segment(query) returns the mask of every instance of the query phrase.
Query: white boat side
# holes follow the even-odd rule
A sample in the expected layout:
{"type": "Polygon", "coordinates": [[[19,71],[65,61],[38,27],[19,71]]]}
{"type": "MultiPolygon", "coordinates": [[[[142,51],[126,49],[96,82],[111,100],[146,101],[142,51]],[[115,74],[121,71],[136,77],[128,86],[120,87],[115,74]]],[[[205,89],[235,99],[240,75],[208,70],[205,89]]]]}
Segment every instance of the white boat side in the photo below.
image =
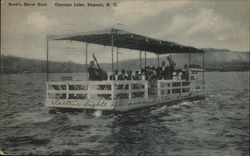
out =
{"type": "MultiPolygon", "coordinates": [[[[56,108],[63,108],[86,109],[104,110],[117,111],[126,111],[148,107],[173,101],[181,100],[186,99],[191,97],[202,96],[204,92],[203,81],[204,80],[196,78],[190,81],[184,80],[164,80],[148,81],[144,80],[108,81],[110,80],[104,81],[47,81],[46,106],[56,108]]],[[[190,72],[196,70],[194,69],[190,70],[190,72]]]]}

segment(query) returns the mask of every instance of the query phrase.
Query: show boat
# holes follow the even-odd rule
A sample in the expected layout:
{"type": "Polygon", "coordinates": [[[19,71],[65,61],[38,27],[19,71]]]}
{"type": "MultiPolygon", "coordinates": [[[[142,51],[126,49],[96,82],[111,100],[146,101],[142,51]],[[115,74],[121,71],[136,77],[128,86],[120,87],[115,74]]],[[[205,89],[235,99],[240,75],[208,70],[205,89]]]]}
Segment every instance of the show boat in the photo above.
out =
{"type": "Polygon", "coordinates": [[[204,51],[200,50],[196,48],[182,45],[172,42],[155,39],[121,30],[112,28],[93,32],[61,35],[47,36],[47,79],[46,83],[47,89],[45,106],[52,108],[60,109],[95,110],[120,111],[121,112],[133,110],[160,105],[182,100],[199,97],[204,97],[205,88],[204,71],[204,51]],[[146,64],[146,53],[149,52],[156,54],[158,58],[158,66],[159,64],[159,55],[175,53],[187,53],[189,57],[189,63],[187,66],[188,77],[185,79],[179,79],[175,74],[171,80],[162,79],[153,81],[147,80],[102,80],[93,81],[85,79],[83,80],[75,80],[71,77],[63,77],[58,81],[49,80],[49,40],[65,40],[82,42],[86,42],[85,56],[86,65],[85,74],[88,74],[88,44],[94,44],[107,46],[111,46],[111,54],[112,58],[111,62],[112,74],[114,70],[114,60],[113,55],[115,51],[115,47],[136,50],[140,51],[140,68],[142,68],[141,61],[141,53],[145,52],[145,66],[146,64]],[[202,56],[202,65],[190,65],[190,53],[200,53],[202,56]]]}

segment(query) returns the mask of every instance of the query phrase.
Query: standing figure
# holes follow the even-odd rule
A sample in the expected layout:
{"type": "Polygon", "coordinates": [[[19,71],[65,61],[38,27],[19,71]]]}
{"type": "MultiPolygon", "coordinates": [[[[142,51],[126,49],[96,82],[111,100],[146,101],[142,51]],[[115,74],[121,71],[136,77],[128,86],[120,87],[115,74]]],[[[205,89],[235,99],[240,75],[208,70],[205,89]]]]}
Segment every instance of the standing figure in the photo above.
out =
{"type": "Polygon", "coordinates": [[[94,61],[91,61],[89,66],[88,69],[89,76],[89,80],[98,80],[98,71],[96,67],[95,69],[95,65],[94,61]]]}
{"type": "Polygon", "coordinates": [[[167,60],[169,65],[168,70],[167,79],[173,79],[173,73],[175,69],[176,64],[175,64],[174,60],[170,57],[168,55],[167,60]]]}
{"type": "Polygon", "coordinates": [[[96,63],[98,68],[97,67],[96,71],[97,69],[96,80],[101,80],[99,81],[103,80],[107,80],[108,79],[108,75],[107,72],[102,69],[101,68],[97,60],[97,59],[93,53],[93,57],[96,63]]]}
{"type": "Polygon", "coordinates": [[[159,66],[157,66],[156,70],[157,78],[158,80],[162,79],[161,71],[161,67],[159,66]]]}
{"type": "Polygon", "coordinates": [[[184,65],[184,70],[182,72],[182,79],[184,79],[188,81],[189,79],[189,70],[188,65],[184,65]]]}
{"type": "Polygon", "coordinates": [[[162,66],[160,70],[162,80],[163,79],[167,79],[168,78],[169,70],[167,66],[166,67],[166,62],[164,61],[162,61],[162,66]]]}
{"type": "Polygon", "coordinates": [[[141,74],[141,80],[146,80],[145,68],[144,70],[142,67],[141,72],[140,76],[141,74]]]}

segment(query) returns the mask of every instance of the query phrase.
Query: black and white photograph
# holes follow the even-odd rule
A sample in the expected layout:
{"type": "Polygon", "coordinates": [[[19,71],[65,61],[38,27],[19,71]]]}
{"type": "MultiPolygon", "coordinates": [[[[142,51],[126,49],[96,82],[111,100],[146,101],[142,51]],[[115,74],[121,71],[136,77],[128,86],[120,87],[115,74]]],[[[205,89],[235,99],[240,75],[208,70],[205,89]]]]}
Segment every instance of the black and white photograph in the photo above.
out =
{"type": "Polygon", "coordinates": [[[113,155],[198,156],[249,156],[249,88],[250,54],[249,49],[250,27],[250,0],[133,0],[1,0],[1,33],[0,118],[0,155],[113,155]]]}

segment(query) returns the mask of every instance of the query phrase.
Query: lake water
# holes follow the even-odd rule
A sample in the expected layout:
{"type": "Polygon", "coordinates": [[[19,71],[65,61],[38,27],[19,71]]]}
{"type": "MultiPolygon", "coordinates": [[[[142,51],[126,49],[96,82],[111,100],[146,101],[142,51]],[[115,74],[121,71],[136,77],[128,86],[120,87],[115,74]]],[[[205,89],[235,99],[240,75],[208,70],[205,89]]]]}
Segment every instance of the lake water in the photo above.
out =
{"type": "Polygon", "coordinates": [[[0,114],[1,123],[0,130],[0,147],[6,154],[112,154],[119,154],[178,155],[249,155],[249,102],[248,95],[249,76],[247,72],[210,72],[206,74],[206,88],[208,92],[208,96],[205,100],[195,101],[185,101],[169,107],[165,106],[155,109],[149,109],[136,112],[117,114],[101,114],[97,112],[93,113],[61,113],[53,114],[49,113],[49,109],[44,107],[45,89],[45,74],[25,74],[1,75],[0,114]]]}

